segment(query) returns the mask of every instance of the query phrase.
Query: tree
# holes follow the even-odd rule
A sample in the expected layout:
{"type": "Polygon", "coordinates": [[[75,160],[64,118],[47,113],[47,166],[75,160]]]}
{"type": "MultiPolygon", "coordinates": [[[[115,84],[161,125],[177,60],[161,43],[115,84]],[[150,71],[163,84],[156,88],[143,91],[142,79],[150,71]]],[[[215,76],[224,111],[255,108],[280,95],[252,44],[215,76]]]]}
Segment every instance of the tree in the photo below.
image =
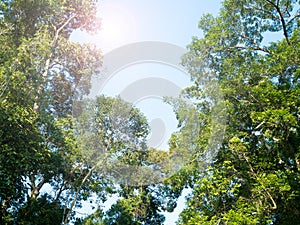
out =
{"type": "Polygon", "coordinates": [[[146,119],[137,108],[119,98],[114,98],[99,96],[94,100],[86,100],[78,102],[77,109],[78,123],[76,131],[79,146],[84,152],[89,170],[101,174],[105,177],[109,177],[116,185],[115,192],[119,197],[118,201],[106,212],[102,214],[101,207],[94,213],[86,218],[82,221],[77,221],[78,224],[161,224],[164,220],[164,216],[159,213],[165,203],[160,193],[161,184],[162,178],[165,167],[164,163],[167,162],[168,156],[167,152],[154,149],[149,149],[146,142],[149,129],[146,119]]]}
{"type": "MultiPolygon", "coordinates": [[[[68,40],[72,32],[77,29],[81,29],[91,32],[96,31],[98,26],[96,15],[96,1],[58,1],[15,0],[11,1],[1,1],[0,6],[1,45],[0,62],[0,79],[1,89],[0,94],[1,114],[0,119],[1,177],[0,200],[1,224],[11,223],[14,219],[18,223],[28,223],[30,219],[37,221],[40,216],[46,221],[45,216],[57,216],[56,221],[61,221],[61,209],[67,212],[69,198],[73,198],[77,185],[76,180],[82,176],[82,170],[76,167],[80,156],[73,133],[72,120],[71,116],[73,96],[80,96],[88,91],[90,77],[95,73],[101,62],[100,51],[93,46],[73,43],[68,40]],[[47,193],[41,196],[41,190],[47,183],[55,191],[54,195],[47,193]],[[39,211],[57,210],[57,213],[35,213],[39,211]],[[42,204],[45,209],[40,209],[42,204]],[[27,215],[22,217],[17,215],[27,215]]],[[[102,182],[102,177],[94,177],[91,182],[102,182]]],[[[100,194],[103,189],[99,184],[99,189],[94,191],[100,194]]]]}
{"type": "Polygon", "coordinates": [[[299,95],[300,91],[299,86],[299,10],[296,5],[300,1],[271,1],[267,0],[243,1],[228,0],[223,2],[223,6],[218,17],[207,15],[203,16],[199,24],[200,28],[204,31],[204,38],[194,38],[189,47],[189,53],[185,56],[184,63],[189,70],[195,84],[185,92],[200,105],[199,110],[200,116],[208,109],[200,106],[207,97],[212,96],[212,92],[203,88],[203,81],[210,79],[216,79],[222,91],[227,110],[227,124],[226,135],[215,161],[202,172],[198,173],[197,178],[192,184],[193,192],[187,202],[187,207],[181,214],[179,224],[298,224],[300,210],[297,203],[300,197],[299,192],[300,179],[299,174],[299,95]],[[275,41],[263,46],[263,40],[265,32],[279,32],[283,34],[283,40],[275,41]]]}

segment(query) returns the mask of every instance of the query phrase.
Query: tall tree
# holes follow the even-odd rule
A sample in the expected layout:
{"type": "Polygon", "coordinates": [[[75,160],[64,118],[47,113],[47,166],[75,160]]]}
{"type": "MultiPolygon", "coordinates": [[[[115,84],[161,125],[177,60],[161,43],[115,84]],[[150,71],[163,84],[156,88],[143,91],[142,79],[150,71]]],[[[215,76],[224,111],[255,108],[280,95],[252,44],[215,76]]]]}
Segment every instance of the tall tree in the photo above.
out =
{"type": "Polygon", "coordinates": [[[119,199],[107,212],[102,212],[101,207],[94,213],[86,218],[82,221],[77,220],[77,224],[161,224],[164,220],[164,216],[159,213],[165,206],[165,202],[160,193],[162,185],[156,183],[161,183],[164,173],[167,169],[164,163],[168,162],[168,154],[164,151],[148,148],[146,141],[149,130],[146,119],[137,108],[119,98],[112,98],[100,96],[93,100],[86,100],[79,103],[77,107],[78,112],[78,125],[77,129],[78,141],[80,148],[84,149],[85,155],[90,165],[90,171],[98,172],[104,176],[110,178],[117,184],[114,190],[119,199]]]}
{"type": "MultiPolygon", "coordinates": [[[[1,176],[0,199],[1,224],[11,223],[13,221],[20,223],[47,223],[51,224],[55,221],[61,221],[63,213],[68,213],[69,202],[73,197],[78,181],[82,175],[82,170],[76,166],[80,156],[73,133],[71,114],[74,97],[88,92],[90,76],[95,73],[101,62],[100,51],[93,46],[70,42],[69,37],[74,30],[81,29],[91,32],[96,31],[99,25],[96,15],[96,1],[88,0],[80,1],[74,0],[52,1],[22,0],[0,1],[0,24],[1,28],[0,79],[1,88],[0,93],[0,132],[1,164],[0,168],[1,176]],[[46,184],[50,185],[55,194],[47,192],[41,197],[41,190],[46,184]],[[57,213],[53,213],[54,209],[58,209],[57,213]]],[[[93,182],[101,182],[101,177],[97,179],[94,176],[93,182]]],[[[102,192],[101,184],[96,192],[102,192]]]]}
{"type": "MultiPolygon", "coordinates": [[[[226,135],[215,161],[202,172],[198,173],[197,177],[192,184],[193,192],[188,198],[187,207],[181,214],[179,224],[298,224],[300,215],[299,201],[300,175],[299,177],[300,135],[299,98],[300,90],[299,81],[300,63],[299,1],[285,0],[251,0],[247,1],[225,0],[219,16],[215,18],[211,15],[204,15],[198,25],[204,32],[204,38],[194,38],[189,47],[189,52],[184,59],[184,63],[191,73],[194,85],[185,92],[198,103],[199,115],[212,115],[202,103],[214,93],[202,87],[204,80],[215,79],[222,91],[227,110],[227,124],[226,135]],[[266,32],[282,34],[283,39],[265,44],[268,40],[263,43],[266,32]]],[[[205,131],[206,124],[204,124],[204,137],[210,134],[210,130],[205,131]]]]}

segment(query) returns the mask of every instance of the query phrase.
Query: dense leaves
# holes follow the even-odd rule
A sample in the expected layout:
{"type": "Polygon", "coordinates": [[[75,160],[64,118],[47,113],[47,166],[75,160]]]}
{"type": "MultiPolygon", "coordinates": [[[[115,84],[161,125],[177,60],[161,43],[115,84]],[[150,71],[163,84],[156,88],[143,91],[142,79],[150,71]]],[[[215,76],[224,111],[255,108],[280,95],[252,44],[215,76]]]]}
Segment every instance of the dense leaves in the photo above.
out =
{"type": "Polygon", "coordinates": [[[70,42],[69,37],[74,30],[81,29],[92,33],[97,30],[96,1],[60,0],[39,1],[35,0],[15,0],[0,2],[0,214],[0,224],[103,224],[161,224],[165,221],[162,211],[172,212],[180,195],[187,187],[190,192],[186,199],[186,207],[181,214],[177,224],[299,224],[300,212],[300,118],[299,114],[300,106],[300,55],[299,0],[224,0],[219,16],[203,15],[198,26],[203,30],[204,38],[194,37],[183,60],[194,84],[181,94],[186,99],[166,100],[173,106],[179,123],[178,131],[173,134],[169,142],[169,152],[148,148],[146,142],[149,129],[146,119],[138,109],[120,99],[101,96],[91,100],[83,97],[89,93],[91,76],[96,74],[101,62],[101,54],[93,45],[70,42]],[[82,206],[83,200],[93,203],[95,212],[81,219],[75,211],[82,206]],[[112,193],[117,199],[108,211],[103,211],[102,204],[112,193]],[[274,35],[275,39],[265,38],[274,35]]]}
{"type": "Polygon", "coordinates": [[[227,127],[225,139],[214,164],[199,175],[199,180],[193,184],[194,191],[188,199],[188,207],[181,215],[180,224],[298,224],[300,215],[297,203],[300,197],[299,156],[300,152],[299,145],[300,141],[299,132],[299,98],[300,94],[299,83],[299,9],[296,5],[298,1],[223,1],[223,7],[219,16],[215,18],[210,15],[205,15],[199,23],[204,32],[204,39],[195,38],[189,47],[190,51],[186,56],[184,63],[190,71],[195,82],[194,86],[187,90],[190,96],[200,101],[202,97],[201,81],[208,78],[206,72],[208,68],[211,74],[215,74],[224,95],[224,101],[227,106],[227,127]],[[262,45],[265,32],[279,32],[283,34],[283,39],[262,45]]]}
{"type": "Polygon", "coordinates": [[[96,1],[16,1],[1,1],[0,6],[1,45],[0,62],[0,121],[1,177],[0,200],[1,224],[20,223],[47,224],[60,223],[68,210],[70,199],[76,189],[76,178],[80,180],[80,171],[74,167],[78,161],[79,155],[73,133],[71,113],[73,97],[78,92],[77,96],[88,91],[89,79],[100,64],[100,52],[92,46],[75,43],[71,43],[68,39],[72,31],[80,29],[94,32],[98,25],[96,17],[96,1]],[[48,192],[42,196],[41,192],[48,192]]]}

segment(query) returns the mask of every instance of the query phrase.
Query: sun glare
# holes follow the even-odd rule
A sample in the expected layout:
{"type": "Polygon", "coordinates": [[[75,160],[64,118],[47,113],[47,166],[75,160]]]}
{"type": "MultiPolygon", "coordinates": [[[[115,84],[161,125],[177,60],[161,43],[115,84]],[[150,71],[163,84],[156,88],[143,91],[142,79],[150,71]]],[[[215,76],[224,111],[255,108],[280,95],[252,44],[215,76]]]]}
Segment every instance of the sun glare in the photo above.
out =
{"type": "Polygon", "coordinates": [[[103,4],[99,4],[99,16],[101,19],[101,28],[98,34],[93,38],[95,38],[94,42],[104,51],[108,51],[112,50],[112,49],[137,40],[136,27],[136,21],[133,12],[128,9],[125,5],[114,3],[110,3],[107,1],[103,1],[103,4]]]}

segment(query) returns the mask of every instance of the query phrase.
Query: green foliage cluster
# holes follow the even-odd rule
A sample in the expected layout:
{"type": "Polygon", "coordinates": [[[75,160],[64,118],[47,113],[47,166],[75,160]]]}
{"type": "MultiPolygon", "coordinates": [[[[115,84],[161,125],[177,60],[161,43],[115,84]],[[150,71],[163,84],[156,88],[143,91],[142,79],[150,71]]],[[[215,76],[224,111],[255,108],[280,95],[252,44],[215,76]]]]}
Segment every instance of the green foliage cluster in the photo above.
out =
{"type": "Polygon", "coordinates": [[[118,98],[98,97],[93,100],[84,100],[83,96],[89,92],[91,77],[101,65],[101,53],[94,46],[71,42],[69,38],[72,32],[78,29],[93,33],[98,29],[95,0],[2,0],[0,4],[0,213],[0,224],[68,224],[101,225],[163,224],[165,219],[161,212],[172,212],[184,188],[192,190],[186,200],[186,207],[180,215],[178,224],[194,225],[199,224],[281,224],[299,224],[300,218],[300,83],[300,16],[298,0],[223,0],[219,16],[204,15],[199,22],[199,28],[203,30],[204,38],[194,37],[182,61],[192,77],[193,85],[183,91],[183,96],[190,99],[193,104],[186,104],[185,100],[166,99],[174,108],[179,124],[179,130],[173,134],[169,142],[169,152],[147,148],[146,141],[149,129],[146,119],[138,109],[118,98]],[[82,206],[82,199],[98,205],[93,214],[79,218],[75,211],[82,206]],[[100,205],[112,194],[119,198],[105,213],[100,205]],[[268,33],[282,34],[282,39],[265,44],[264,37],[268,33]]]}
{"type": "MultiPolygon", "coordinates": [[[[94,46],[75,43],[69,41],[70,34],[77,29],[94,32],[98,26],[96,15],[96,1],[59,1],[55,0],[45,1],[28,0],[24,1],[15,0],[0,2],[0,37],[1,41],[0,48],[0,147],[1,151],[0,160],[0,224],[60,224],[65,216],[67,222],[71,218],[67,215],[70,210],[70,202],[78,188],[78,183],[85,171],[76,167],[77,164],[82,163],[73,133],[72,104],[74,97],[87,92],[91,75],[95,73],[101,62],[101,53],[94,46]],[[46,188],[47,184],[52,188],[46,188]]],[[[90,182],[99,182],[100,178],[93,177],[90,182]]],[[[85,187],[84,191],[89,192],[95,191],[89,187],[85,187]]],[[[84,197],[83,190],[79,198],[84,197]]],[[[97,191],[102,192],[103,188],[97,191]]]]}
{"type": "Polygon", "coordinates": [[[79,29],[92,33],[96,32],[99,27],[99,21],[96,15],[97,0],[49,0],[45,1],[33,0],[0,1],[0,150],[0,224],[56,224],[83,223],[74,210],[81,207],[82,200],[97,204],[106,200],[108,195],[116,192],[125,200],[120,200],[105,216],[100,208],[92,215],[83,221],[88,224],[103,220],[107,224],[120,221],[135,221],[138,225],[142,221],[159,221],[155,224],[160,224],[165,219],[158,211],[160,203],[157,196],[152,196],[148,186],[141,186],[154,165],[161,159],[156,154],[165,155],[158,150],[147,151],[145,139],[149,131],[146,119],[137,109],[119,99],[100,97],[92,101],[83,101],[83,96],[89,93],[91,76],[96,75],[101,64],[101,52],[93,45],[76,43],[69,40],[71,33],[79,29]],[[124,180],[129,181],[137,187],[130,188],[124,180]],[[127,185],[120,187],[117,182],[127,185]],[[136,172],[141,174],[135,179],[136,172]],[[137,170],[143,166],[145,170],[137,170]],[[131,169],[126,169],[129,164],[131,169]],[[143,208],[137,211],[137,207],[143,208]]]}
{"type": "MultiPolygon", "coordinates": [[[[204,32],[204,37],[200,39],[195,37],[189,47],[189,53],[185,56],[184,63],[192,75],[195,84],[186,90],[187,94],[201,104],[204,96],[211,96],[210,92],[202,88],[201,83],[210,76],[216,79],[223,93],[227,114],[227,127],[224,139],[214,163],[198,175],[198,179],[192,184],[193,192],[187,199],[187,208],[181,213],[179,224],[299,224],[300,212],[299,204],[300,196],[300,183],[299,168],[300,145],[299,127],[300,123],[299,110],[300,104],[299,100],[300,92],[299,80],[300,64],[299,1],[275,1],[267,0],[247,1],[225,0],[218,17],[207,15],[202,17],[199,26],[204,32]],[[266,32],[279,32],[284,39],[264,44],[264,36],[266,32]]],[[[206,112],[200,109],[200,114],[206,112]]]]}

